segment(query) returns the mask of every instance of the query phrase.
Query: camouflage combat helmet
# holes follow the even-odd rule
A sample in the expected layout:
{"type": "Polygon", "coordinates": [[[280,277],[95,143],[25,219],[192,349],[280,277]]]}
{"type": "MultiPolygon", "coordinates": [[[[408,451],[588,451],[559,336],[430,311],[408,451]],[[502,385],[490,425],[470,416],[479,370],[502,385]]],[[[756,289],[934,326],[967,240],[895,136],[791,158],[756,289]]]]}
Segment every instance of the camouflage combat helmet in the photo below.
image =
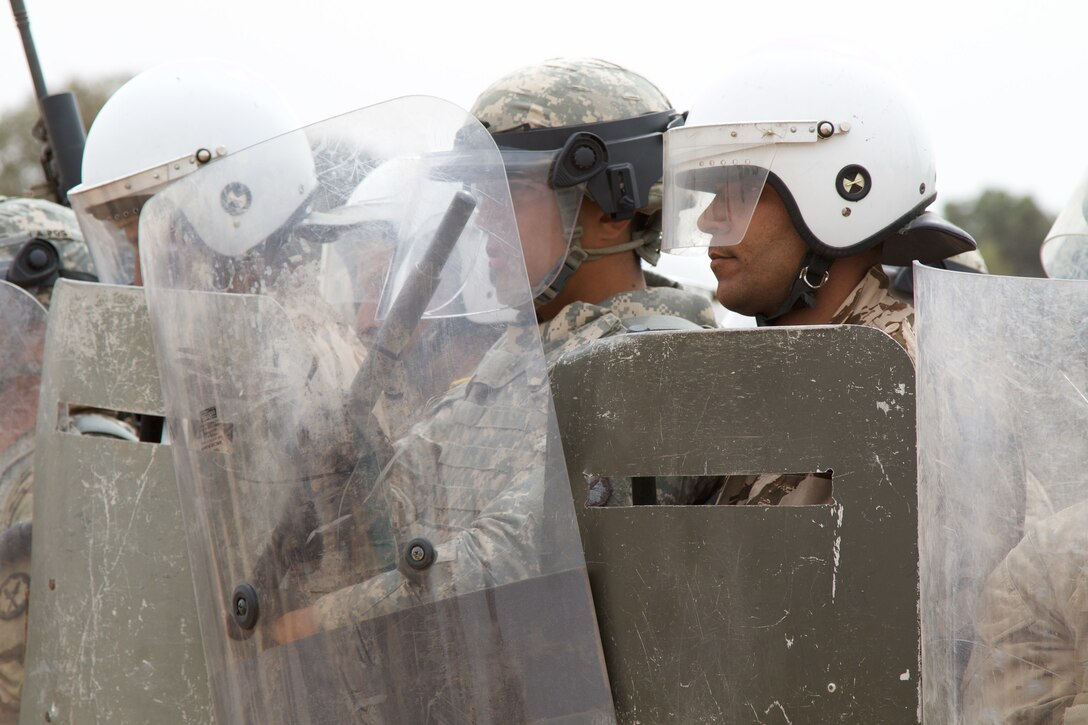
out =
{"type": "Polygon", "coordinates": [[[45,305],[49,303],[53,285],[58,277],[95,281],[93,266],[81,230],[71,209],[43,199],[8,197],[0,196],[0,277],[27,289],[45,305]]]}
{"type": "Polygon", "coordinates": [[[639,74],[599,59],[553,59],[508,73],[480,94],[470,112],[489,129],[502,150],[554,151],[555,159],[549,181],[554,188],[584,184],[585,193],[614,219],[633,218],[632,242],[590,252],[579,248],[577,231],[566,264],[570,271],[557,280],[559,287],[583,260],[632,250],[654,265],[660,254],[662,135],[668,127],[682,124],[683,117],[657,87],[639,74]]]}

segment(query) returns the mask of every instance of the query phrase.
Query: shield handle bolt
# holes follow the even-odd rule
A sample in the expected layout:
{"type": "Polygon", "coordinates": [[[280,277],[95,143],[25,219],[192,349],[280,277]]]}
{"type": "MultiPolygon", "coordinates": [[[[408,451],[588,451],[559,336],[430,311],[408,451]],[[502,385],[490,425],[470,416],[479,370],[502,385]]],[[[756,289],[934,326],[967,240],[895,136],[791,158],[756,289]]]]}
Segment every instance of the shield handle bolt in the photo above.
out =
{"type": "Polygon", "coordinates": [[[416,538],[409,542],[406,548],[406,562],[409,567],[416,570],[424,570],[431,566],[435,560],[435,551],[433,546],[427,539],[421,538],[416,538]]]}
{"type": "Polygon", "coordinates": [[[230,610],[238,626],[244,630],[250,630],[255,627],[259,614],[259,606],[256,592],[252,586],[246,583],[242,583],[237,586],[232,594],[230,610]]]}

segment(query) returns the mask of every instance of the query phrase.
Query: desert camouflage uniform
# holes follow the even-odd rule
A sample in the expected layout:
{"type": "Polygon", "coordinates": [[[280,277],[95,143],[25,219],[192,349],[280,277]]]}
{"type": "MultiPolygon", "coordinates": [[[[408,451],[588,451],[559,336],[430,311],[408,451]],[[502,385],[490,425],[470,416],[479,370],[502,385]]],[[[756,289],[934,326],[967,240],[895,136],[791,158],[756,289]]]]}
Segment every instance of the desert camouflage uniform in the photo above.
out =
{"type": "Polygon", "coordinates": [[[912,361],[916,359],[917,351],[916,336],[914,328],[914,310],[912,305],[894,297],[890,290],[889,280],[880,267],[873,267],[842,304],[832,317],[831,324],[863,325],[876,328],[888,334],[906,350],[912,361]]]}
{"type": "Polygon", "coordinates": [[[962,684],[964,712],[968,722],[984,725],[999,724],[1088,723],[1088,532],[1085,528],[1088,504],[1079,503],[1035,524],[988,578],[977,605],[976,638],[962,684]]]}
{"type": "Polygon", "coordinates": [[[535,325],[512,326],[486,354],[468,381],[454,386],[424,414],[424,418],[394,445],[394,456],[378,483],[389,504],[394,528],[401,532],[401,543],[423,536],[435,546],[436,562],[415,578],[394,570],[325,595],[310,608],[318,630],[326,630],[429,602],[515,582],[540,574],[541,527],[545,518],[545,462],[551,393],[544,363],[533,352],[539,344],[535,325]]]}
{"type": "MultiPolygon", "coordinates": [[[[876,328],[888,334],[906,350],[912,361],[916,358],[916,337],[914,327],[914,309],[910,304],[895,297],[891,293],[889,280],[878,265],[872,268],[848,296],[831,318],[830,324],[862,325],[876,328]]],[[[800,505],[830,504],[832,484],[829,474],[818,472],[799,473],[770,473],[727,476],[717,500],[717,504],[800,505]]]]}

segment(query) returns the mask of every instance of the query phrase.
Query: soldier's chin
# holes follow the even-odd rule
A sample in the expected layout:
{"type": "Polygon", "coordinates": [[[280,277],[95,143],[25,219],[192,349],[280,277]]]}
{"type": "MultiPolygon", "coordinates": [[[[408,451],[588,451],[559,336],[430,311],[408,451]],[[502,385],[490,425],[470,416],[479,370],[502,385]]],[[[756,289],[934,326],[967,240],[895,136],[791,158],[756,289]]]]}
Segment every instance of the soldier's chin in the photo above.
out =
{"type": "Polygon", "coordinates": [[[770,314],[755,302],[732,282],[719,281],[715,294],[717,301],[728,310],[738,314],[751,317],[761,314],[770,314]]]}

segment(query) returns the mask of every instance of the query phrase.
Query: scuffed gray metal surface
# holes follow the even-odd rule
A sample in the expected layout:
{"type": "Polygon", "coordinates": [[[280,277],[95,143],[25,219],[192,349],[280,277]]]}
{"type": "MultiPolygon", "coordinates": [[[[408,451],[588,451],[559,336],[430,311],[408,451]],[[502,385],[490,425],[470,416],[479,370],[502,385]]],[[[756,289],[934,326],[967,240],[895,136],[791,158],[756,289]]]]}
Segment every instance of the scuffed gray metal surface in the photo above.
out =
{"type": "Polygon", "coordinates": [[[213,721],[173,464],[168,447],[58,432],[58,405],[65,403],[161,415],[162,404],[152,350],[150,326],[141,289],[59,281],[51,307],[38,422],[32,575],[27,664],[21,719],[23,723],[205,723],[213,721]]]}
{"type": "Polygon", "coordinates": [[[577,508],[617,712],[622,722],[812,723],[817,722],[917,722],[919,718],[919,651],[916,482],[913,367],[903,350],[884,334],[862,326],[643,334],[607,339],[561,362],[552,379],[575,502],[584,501],[584,472],[616,476],[834,471],[834,505],[810,507],[708,506],[577,508]]]}

